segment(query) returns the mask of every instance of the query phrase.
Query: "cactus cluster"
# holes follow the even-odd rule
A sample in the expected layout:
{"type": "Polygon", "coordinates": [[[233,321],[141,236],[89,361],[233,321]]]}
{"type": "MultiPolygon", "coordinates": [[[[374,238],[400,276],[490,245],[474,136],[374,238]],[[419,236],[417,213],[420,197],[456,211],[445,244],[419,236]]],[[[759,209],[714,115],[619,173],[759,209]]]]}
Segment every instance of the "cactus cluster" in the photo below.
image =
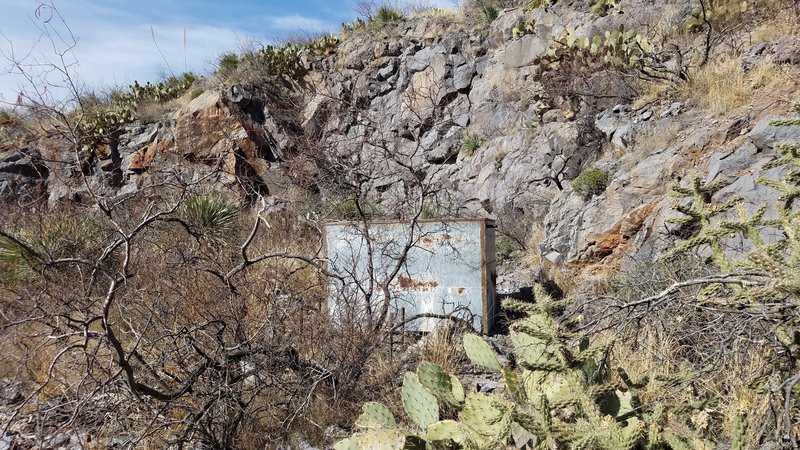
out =
{"type": "Polygon", "coordinates": [[[508,310],[524,314],[525,318],[512,325],[511,336],[516,364],[503,365],[492,347],[480,336],[469,334],[464,336],[463,343],[466,354],[473,364],[502,376],[506,389],[494,393],[466,392],[459,379],[429,362],[421,362],[415,373],[406,373],[401,395],[405,412],[416,426],[416,431],[403,431],[387,407],[379,403],[366,403],[356,425],[360,431],[335,445],[335,450],[350,450],[374,448],[440,448],[493,449],[510,447],[596,449],[622,450],[645,447],[652,450],[689,448],[698,438],[682,428],[671,428],[661,406],[646,414],[635,393],[643,384],[635,384],[622,370],[612,371],[608,362],[613,342],[599,341],[591,344],[584,338],[575,347],[571,343],[576,337],[569,330],[571,324],[558,322],[553,317],[553,312],[564,306],[564,302],[555,301],[537,286],[535,292],[537,304],[507,300],[503,306],[508,310]],[[457,419],[443,419],[443,411],[454,411],[457,419]]]}
{"type": "Polygon", "coordinates": [[[527,10],[533,10],[539,8],[546,8],[552,4],[555,0],[527,0],[525,5],[527,10]]]}
{"type": "Polygon", "coordinates": [[[109,135],[119,130],[127,124],[135,120],[135,104],[124,102],[114,102],[106,108],[89,112],[77,126],[77,132],[86,144],[92,145],[100,141],[109,135]]]}
{"type": "Polygon", "coordinates": [[[605,64],[625,70],[640,69],[648,65],[653,58],[654,46],[646,37],[633,30],[626,30],[621,25],[616,31],[606,31],[604,35],[596,35],[590,38],[586,37],[578,38],[573,30],[569,30],[559,38],[553,38],[553,44],[544,57],[542,62],[551,65],[558,65],[561,61],[568,60],[577,62],[600,61],[605,64]]]}
{"type": "Polygon", "coordinates": [[[341,24],[341,29],[343,33],[351,32],[365,28],[366,24],[362,19],[358,18],[352,21],[346,22],[341,24]]]}
{"type": "Polygon", "coordinates": [[[149,82],[142,86],[136,80],[130,87],[130,92],[123,95],[123,101],[130,103],[135,103],[143,100],[160,102],[169,100],[178,97],[191,87],[197,78],[194,74],[186,73],[181,78],[173,77],[164,82],[154,84],[149,82]]]}
{"type": "Polygon", "coordinates": [[[339,39],[334,36],[326,36],[314,40],[306,44],[293,44],[289,43],[278,46],[267,45],[257,52],[257,56],[259,63],[263,64],[273,74],[289,78],[296,81],[306,73],[306,69],[303,63],[303,57],[307,55],[312,56],[327,56],[334,53],[339,43],[339,39]]]}
{"type": "Polygon", "coordinates": [[[709,23],[714,24],[711,26],[724,26],[741,22],[742,15],[755,8],[757,0],[710,0],[701,5],[696,6],[692,9],[690,18],[686,21],[684,25],[687,31],[697,31],[702,29],[709,23]]]}
{"type": "Polygon", "coordinates": [[[163,82],[153,84],[148,81],[143,87],[137,80],[129,87],[129,91],[122,94],[106,106],[88,112],[78,125],[77,130],[86,145],[93,145],[119,130],[136,119],[136,112],[139,104],[143,102],[163,102],[177,97],[183,94],[197,79],[196,75],[189,72],[179,77],[173,77],[163,82]]]}
{"type": "Polygon", "coordinates": [[[591,10],[591,14],[592,18],[596,18],[601,17],[608,15],[611,11],[619,11],[620,9],[619,0],[590,0],[591,10]]]}
{"type": "Polygon", "coordinates": [[[528,18],[526,19],[520,19],[516,25],[512,29],[512,39],[516,40],[528,34],[533,34],[535,29],[535,20],[532,18],[528,18]]]}
{"type": "MultiPolygon", "coordinates": [[[[722,272],[739,282],[733,285],[713,283],[705,287],[696,298],[695,302],[702,307],[722,308],[759,318],[766,328],[773,330],[775,340],[789,357],[789,364],[780,369],[785,379],[799,368],[796,355],[800,354],[800,275],[800,210],[797,205],[800,194],[800,142],[784,142],[776,145],[779,155],[771,162],[764,165],[762,169],[783,168],[782,178],[758,177],[757,182],[780,192],[774,217],[768,217],[766,205],[749,210],[741,197],[736,196],[716,204],[713,197],[726,184],[723,180],[704,184],[695,177],[688,187],[678,186],[672,189],[679,199],[674,207],[684,215],[671,221],[695,231],[693,235],[677,243],[664,257],[669,258],[701,248],[710,248],[713,260],[722,272]],[[724,252],[726,240],[733,239],[746,243],[738,253],[724,252]]],[[[787,397],[778,402],[789,416],[797,417],[800,413],[800,395],[784,393],[787,397]]],[[[739,417],[735,422],[733,448],[744,448],[741,436],[747,426],[746,417],[739,417]]],[[[800,126],[800,117],[770,121],[771,126],[800,126]]],[[[775,386],[760,386],[766,390],[779,391],[775,386]]],[[[800,113],[800,98],[794,112],[800,113]]],[[[786,381],[778,379],[779,385],[786,381]]]]}

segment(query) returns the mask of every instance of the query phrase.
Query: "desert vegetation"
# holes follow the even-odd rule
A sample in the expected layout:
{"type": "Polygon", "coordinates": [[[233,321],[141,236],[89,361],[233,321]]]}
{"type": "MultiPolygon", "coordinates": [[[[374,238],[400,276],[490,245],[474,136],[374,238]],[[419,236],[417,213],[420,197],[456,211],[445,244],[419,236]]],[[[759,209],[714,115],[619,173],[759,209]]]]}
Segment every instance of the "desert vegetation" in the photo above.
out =
{"type": "Polygon", "coordinates": [[[41,73],[26,71],[30,86],[19,104],[0,111],[0,170],[40,181],[30,188],[9,184],[0,211],[0,445],[53,449],[65,434],[77,448],[291,448],[640,449],[644,450],[800,448],[800,211],[800,142],[789,138],[800,124],[797,52],[790,46],[800,38],[800,9],[794,0],[668,2],[655,18],[640,1],[583,0],[574,11],[587,26],[541,26],[560,2],[475,0],[446,13],[423,4],[360,2],[357,18],[334,35],[310,36],[221,54],[211,75],[183,74],[102,94],[79,90],[67,53],[76,42],[46,25],[43,34],[57,54],[41,73]],[[500,224],[496,250],[505,271],[530,273],[535,281],[504,298],[496,335],[480,336],[458,317],[444,317],[434,333],[407,332],[404,325],[423,317],[400,317],[389,308],[409,250],[421,244],[415,225],[429,218],[481,216],[464,206],[472,201],[500,224]],[[356,298],[332,298],[332,285],[343,282],[326,261],[324,224],[345,219],[358,225],[368,240],[370,219],[402,220],[409,232],[386,268],[373,266],[382,250],[370,247],[356,298]],[[503,172],[504,205],[468,183],[503,172]],[[766,112],[762,125],[781,138],[767,146],[745,141],[745,131],[766,112]],[[509,55],[536,38],[547,46],[519,68],[509,55]],[[539,145],[550,149],[534,158],[543,171],[511,175],[539,145]],[[603,114],[630,125],[600,132],[596,123],[603,114]],[[728,152],[713,162],[723,176],[706,176],[712,147],[728,152]],[[482,88],[493,111],[476,113],[472,100],[482,88]],[[662,240],[620,256],[659,230],[662,240]],[[770,193],[770,204],[753,204],[751,192],[770,193]],[[39,161],[20,169],[14,163],[33,158],[40,147],[39,161]],[[502,74],[482,72],[489,63],[503,64],[502,74]],[[626,198],[641,195],[632,208],[618,212],[626,198]],[[516,200],[530,193],[541,211],[516,200]],[[656,158],[672,147],[674,166],[656,158]],[[457,44],[445,40],[454,29],[465,33],[457,44]],[[557,229],[562,217],[574,217],[567,232],[557,229]],[[581,233],[584,222],[609,232],[581,233]],[[53,98],[53,88],[66,89],[66,99],[53,98]],[[743,188],[736,180],[750,174],[754,181],[743,188]],[[328,313],[332,300],[340,313],[334,321],[328,313]],[[695,127],[714,136],[690,136],[695,127]],[[672,120],[686,108],[694,115],[672,120]],[[61,185],[69,195],[52,194],[61,185]]]}

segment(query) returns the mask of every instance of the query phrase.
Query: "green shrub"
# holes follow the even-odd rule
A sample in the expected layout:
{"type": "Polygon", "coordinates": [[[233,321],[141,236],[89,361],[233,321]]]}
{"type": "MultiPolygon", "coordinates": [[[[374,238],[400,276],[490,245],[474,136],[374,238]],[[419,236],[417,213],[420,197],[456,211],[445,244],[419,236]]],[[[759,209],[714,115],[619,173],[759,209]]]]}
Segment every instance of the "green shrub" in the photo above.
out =
{"type": "Polygon", "coordinates": [[[195,88],[191,90],[188,95],[190,100],[193,100],[198,97],[204,92],[203,89],[197,88],[195,88]]]}
{"type": "Polygon", "coordinates": [[[440,206],[435,204],[425,203],[420,214],[420,219],[433,219],[445,216],[446,215],[440,206]]]}
{"type": "Polygon", "coordinates": [[[0,126],[9,124],[13,122],[13,117],[9,112],[5,111],[0,111],[0,126]]]}
{"type": "Polygon", "coordinates": [[[499,260],[507,260],[516,248],[514,241],[510,238],[506,236],[500,236],[496,239],[495,246],[496,255],[499,260]]]}
{"type": "Polygon", "coordinates": [[[465,134],[462,140],[462,151],[465,156],[471,157],[475,154],[476,150],[480,148],[484,144],[484,140],[479,134],[472,132],[465,134]]]}
{"type": "Polygon", "coordinates": [[[488,2],[481,2],[481,10],[483,14],[483,17],[487,24],[493,22],[499,15],[500,11],[498,7],[494,3],[488,2]]]}
{"type": "Polygon", "coordinates": [[[372,219],[378,217],[380,213],[379,205],[376,202],[368,200],[361,200],[357,206],[355,199],[348,199],[339,206],[339,216],[345,220],[353,220],[372,219]],[[359,213],[359,205],[361,209],[359,213]]]}
{"type": "Polygon", "coordinates": [[[508,151],[504,149],[500,151],[495,155],[495,160],[494,164],[496,169],[499,170],[502,168],[503,161],[507,155],[508,151]]]}
{"type": "Polygon", "coordinates": [[[376,12],[371,22],[376,28],[381,28],[389,24],[398,22],[404,19],[403,15],[401,11],[395,8],[388,6],[381,6],[376,12]]]}
{"type": "Polygon", "coordinates": [[[226,53],[218,57],[217,66],[217,71],[222,74],[225,75],[233,73],[237,68],[240,62],[240,59],[238,55],[234,53],[226,53]]]}
{"type": "Polygon", "coordinates": [[[609,181],[607,172],[602,169],[596,167],[592,167],[585,170],[577,177],[573,180],[572,185],[573,192],[574,192],[587,200],[592,197],[601,193],[606,189],[609,181]]]}

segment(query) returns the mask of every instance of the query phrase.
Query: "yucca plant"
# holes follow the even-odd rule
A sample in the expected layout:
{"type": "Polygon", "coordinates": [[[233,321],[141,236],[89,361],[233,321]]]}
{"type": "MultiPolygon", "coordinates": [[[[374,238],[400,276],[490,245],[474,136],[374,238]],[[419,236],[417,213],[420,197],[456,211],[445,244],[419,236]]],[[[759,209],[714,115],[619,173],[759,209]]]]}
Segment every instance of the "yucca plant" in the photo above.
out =
{"type": "Polygon", "coordinates": [[[183,210],[183,219],[192,226],[197,228],[203,233],[210,236],[220,236],[223,232],[228,231],[234,227],[238,216],[239,206],[236,202],[228,199],[217,193],[211,193],[195,195],[186,200],[183,210]]]}
{"type": "Polygon", "coordinates": [[[4,235],[0,237],[0,273],[10,278],[23,278],[31,274],[35,273],[39,266],[39,260],[35,252],[26,244],[13,237],[4,235]]]}

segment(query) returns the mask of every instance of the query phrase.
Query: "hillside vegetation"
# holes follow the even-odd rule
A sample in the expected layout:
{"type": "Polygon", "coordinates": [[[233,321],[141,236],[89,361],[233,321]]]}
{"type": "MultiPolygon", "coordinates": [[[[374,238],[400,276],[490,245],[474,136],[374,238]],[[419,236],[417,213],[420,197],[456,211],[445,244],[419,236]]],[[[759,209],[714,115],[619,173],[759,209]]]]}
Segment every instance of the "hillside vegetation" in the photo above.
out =
{"type": "MultiPolygon", "coordinates": [[[[0,110],[0,448],[55,448],[616,449],[797,449],[800,445],[800,7],[796,0],[469,0],[454,10],[361,2],[361,16],[332,35],[310,36],[221,54],[211,75],[183,74],[106,93],[78,91],[73,69],[56,58],[44,70],[65,75],[44,88],[36,71],[20,106],[0,110]],[[455,314],[428,335],[404,331],[411,318],[394,314],[392,290],[409,249],[420,244],[412,231],[393,266],[357,284],[354,296],[331,299],[331,283],[343,282],[325,261],[325,222],[400,219],[413,231],[418,221],[445,217],[490,218],[497,222],[498,286],[503,305],[495,334],[479,337],[455,314]],[[335,322],[328,317],[329,300],[343,313],[335,322]],[[56,87],[70,94],[57,102],[49,93],[56,87]]],[[[51,44],[64,35],[55,20],[42,28],[51,44]]]]}

